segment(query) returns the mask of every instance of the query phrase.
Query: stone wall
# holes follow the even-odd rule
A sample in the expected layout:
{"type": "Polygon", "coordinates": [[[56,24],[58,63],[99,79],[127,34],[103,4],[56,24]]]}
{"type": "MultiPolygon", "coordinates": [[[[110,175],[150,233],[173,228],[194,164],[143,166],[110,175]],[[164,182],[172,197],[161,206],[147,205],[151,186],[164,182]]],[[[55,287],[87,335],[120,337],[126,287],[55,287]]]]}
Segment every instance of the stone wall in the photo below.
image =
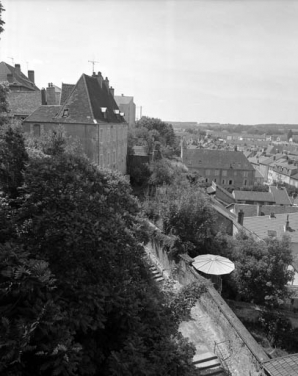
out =
{"type": "MultiPolygon", "coordinates": [[[[226,362],[226,364],[231,371],[232,375],[250,376],[262,374],[262,362],[270,360],[265,352],[255,340],[219,294],[212,286],[207,288],[207,292],[200,297],[199,304],[208,314],[219,328],[223,336],[223,340],[228,344],[230,355],[226,362]]],[[[185,285],[197,281],[207,281],[191,266],[192,260],[188,255],[182,255],[179,264],[175,264],[168,256],[161,245],[157,243],[151,244],[146,247],[158,261],[160,268],[167,271],[171,269],[170,275],[174,276],[174,278],[178,280],[180,284],[185,285]]],[[[227,353],[227,348],[224,352],[227,353]]]]}

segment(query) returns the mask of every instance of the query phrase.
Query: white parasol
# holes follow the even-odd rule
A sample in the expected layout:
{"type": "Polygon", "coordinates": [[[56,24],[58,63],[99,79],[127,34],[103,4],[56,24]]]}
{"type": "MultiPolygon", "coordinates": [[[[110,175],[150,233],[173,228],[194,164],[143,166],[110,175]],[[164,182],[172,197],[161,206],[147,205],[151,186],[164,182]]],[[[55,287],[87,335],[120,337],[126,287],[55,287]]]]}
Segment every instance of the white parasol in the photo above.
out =
{"type": "Polygon", "coordinates": [[[207,274],[218,275],[228,274],[232,272],[235,268],[235,267],[234,263],[227,258],[220,256],[208,254],[204,255],[201,255],[194,258],[194,262],[192,264],[196,269],[202,272],[207,274]]]}

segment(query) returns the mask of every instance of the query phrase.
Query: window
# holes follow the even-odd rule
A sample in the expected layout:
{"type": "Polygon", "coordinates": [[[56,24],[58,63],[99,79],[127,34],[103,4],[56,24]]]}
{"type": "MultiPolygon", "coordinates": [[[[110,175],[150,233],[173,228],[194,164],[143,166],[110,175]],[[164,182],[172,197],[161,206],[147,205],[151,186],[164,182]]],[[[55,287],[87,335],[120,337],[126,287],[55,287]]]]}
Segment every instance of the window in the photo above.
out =
{"type": "Polygon", "coordinates": [[[220,171],[219,170],[215,170],[214,173],[215,176],[219,176],[220,171]]]}
{"type": "Polygon", "coordinates": [[[229,180],[229,185],[233,185],[233,181],[231,180],[229,180]]]}
{"type": "Polygon", "coordinates": [[[100,163],[99,164],[101,168],[104,166],[103,154],[100,154],[100,163]]]}
{"type": "Polygon", "coordinates": [[[215,178],[213,181],[216,183],[217,179],[215,178]]]}
{"type": "Polygon", "coordinates": [[[69,115],[69,110],[68,109],[64,109],[63,112],[62,118],[63,117],[68,117],[69,115]]]}
{"type": "Polygon", "coordinates": [[[225,185],[225,179],[223,179],[222,182],[223,185],[225,185]]]}
{"type": "Polygon", "coordinates": [[[100,129],[100,143],[103,143],[104,133],[103,129],[100,129]]]}
{"type": "Polygon", "coordinates": [[[206,183],[208,183],[208,178],[206,178],[206,183]]]}
{"type": "Polygon", "coordinates": [[[222,176],[227,176],[227,171],[226,170],[222,170],[222,176]]]}
{"type": "Polygon", "coordinates": [[[205,172],[207,177],[208,176],[210,175],[210,170],[208,169],[207,168],[205,172]]]}
{"type": "Polygon", "coordinates": [[[248,177],[248,172],[246,171],[244,171],[243,174],[244,177],[248,177]]]}
{"type": "Polygon", "coordinates": [[[247,180],[244,180],[244,181],[243,185],[246,186],[247,184],[247,180]]]}
{"type": "Polygon", "coordinates": [[[33,133],[34,137],[40,137],[40,124],[34,124],[33,127],[33,133]]]}

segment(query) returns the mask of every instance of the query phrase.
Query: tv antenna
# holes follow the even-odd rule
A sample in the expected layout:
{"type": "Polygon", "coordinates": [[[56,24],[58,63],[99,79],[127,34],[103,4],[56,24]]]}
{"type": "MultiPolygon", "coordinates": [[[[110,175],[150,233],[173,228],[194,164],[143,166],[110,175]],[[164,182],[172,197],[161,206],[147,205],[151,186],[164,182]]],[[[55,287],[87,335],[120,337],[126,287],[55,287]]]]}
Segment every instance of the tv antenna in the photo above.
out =
{"type": "Polygon", "coordinates": [[[14,64],[14,58],[13,57],[9,57],[7,58],[11,59],[13,66],[14,64]]]}
{"type": "Polygon", "coordinates": [[[92,73],[96,72],[94,71],[94,67],[96,63],[100,63],[97,61],[91,60],[93,61],[89,61],[87,62],[91,63],[93,68],[91,69],[93,69],[92,73]]]}

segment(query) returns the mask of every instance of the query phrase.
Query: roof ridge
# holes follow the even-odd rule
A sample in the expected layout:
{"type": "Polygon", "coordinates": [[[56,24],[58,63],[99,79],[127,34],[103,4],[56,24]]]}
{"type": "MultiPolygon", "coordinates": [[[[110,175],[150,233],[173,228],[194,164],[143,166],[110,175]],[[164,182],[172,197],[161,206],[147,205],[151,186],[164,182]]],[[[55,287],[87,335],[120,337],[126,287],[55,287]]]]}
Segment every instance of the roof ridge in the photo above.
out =
{"type": "Polygon", "coordinates": [[[91,112],[91,113],[93,117],[92,121],[96,120],[94,114],[91,102],[88,86],[86,80],[86,75],[89,78],[93,78],[83,73],[82,75],[83,77],[86,90],[87,94],[87,98],[88,102],[91,112]]]}

